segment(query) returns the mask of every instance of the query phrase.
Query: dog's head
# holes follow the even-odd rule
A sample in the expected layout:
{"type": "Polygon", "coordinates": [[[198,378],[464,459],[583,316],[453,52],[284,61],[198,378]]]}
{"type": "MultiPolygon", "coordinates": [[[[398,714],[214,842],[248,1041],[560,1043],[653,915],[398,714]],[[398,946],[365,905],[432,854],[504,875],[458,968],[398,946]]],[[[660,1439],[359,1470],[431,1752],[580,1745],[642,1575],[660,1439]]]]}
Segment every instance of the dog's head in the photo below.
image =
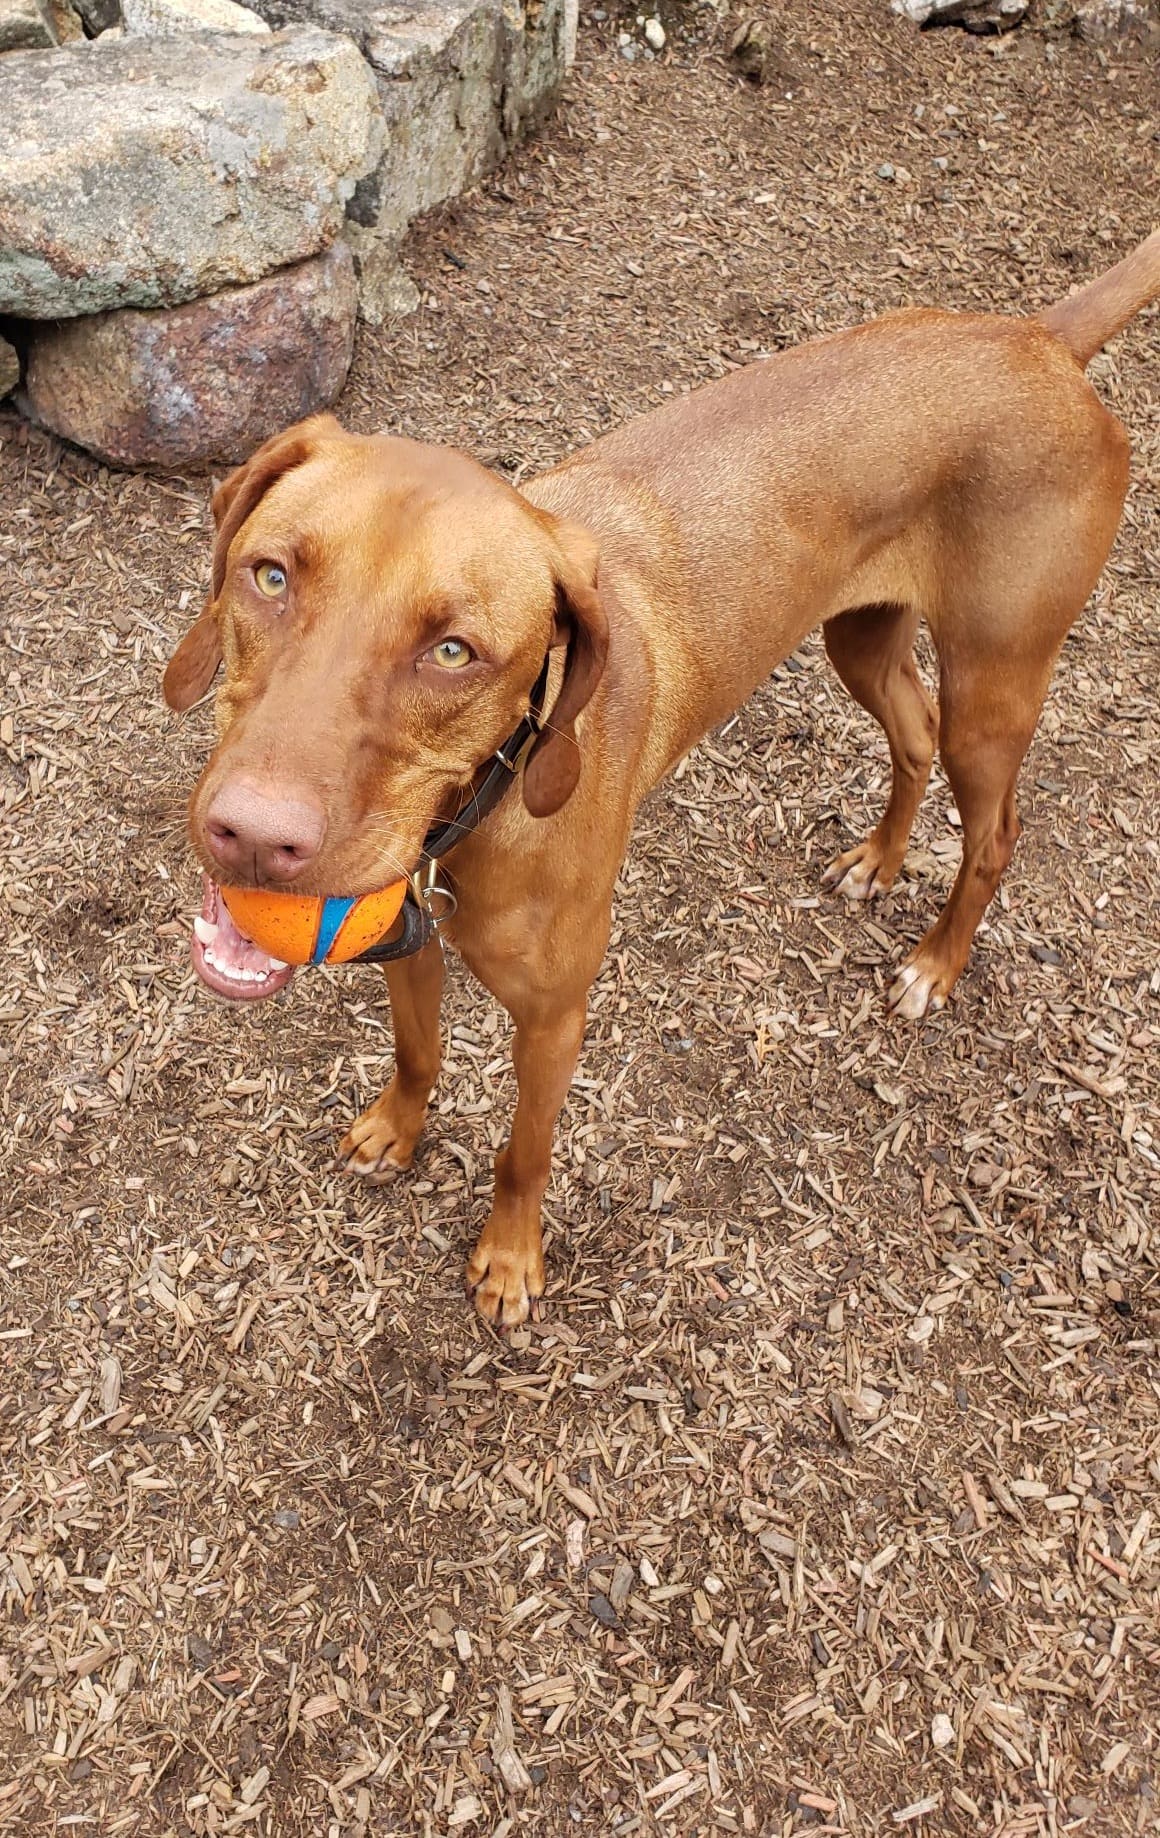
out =
{"type": "Polygon", "coordinates": [[[455,805],[479,768],[519,723],[548,650],[565,648],[562,686],[522,774],[524,803],[535,817],[551,817],[572,795],[581,766],[574,725],[603,671],[608,632],[596,588],[597,545],[587,533],[534,507],[504,482],[461,454],[397,438],[350,436],[330,416],[319,416],[270,441],[219,487],[212,504],[217,529],[208,602],[165,670],[164,691],[169,706],[182,711],[202,696],[223,666],[216,707],[217,745],[190,799],[193,844],[210,881],[323,895],[365,893],[415,868],[428,827],[455,805]]]}

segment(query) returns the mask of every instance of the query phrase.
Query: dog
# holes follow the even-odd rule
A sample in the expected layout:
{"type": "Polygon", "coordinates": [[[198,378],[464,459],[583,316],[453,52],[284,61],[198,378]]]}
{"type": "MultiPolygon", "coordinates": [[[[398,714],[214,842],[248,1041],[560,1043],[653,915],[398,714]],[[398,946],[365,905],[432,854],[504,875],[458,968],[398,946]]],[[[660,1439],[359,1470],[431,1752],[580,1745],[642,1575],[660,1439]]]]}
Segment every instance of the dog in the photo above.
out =
{"type": "Polygon", "coordinates": [[[293,971],[239,931],[219,898],[219,884],[321,896],[365,894],[432,864],[428,886],[410,897],[411,941],[385,964],[394,1028],[394,1077],[341,1144],[346,1165],[365,1176],[409,1167],[439,1069],[443,944],[451,944],[512,1017],[518,1098],[510,1138],[496,1160],[494,1201],[465,1273],[481,1315],[501,1327],[523,1322],[545,1285],[540,1222],[556,1123],[585,1033],[586,996],[606,949],[614,884],[641,798],[818,626],[841,681],[884,728],[894,771],[886,811],[872,834],[829,866],[823,884],[852,899],[869,899],[897,876],[937,746],[962,821],[962,862],[942,913],[900,969],[887,998],[895,1014],[915,1022],[946,1003],[1020,832],[1014,789],[1063,640],[1093,590],[1116,534],[1129,477],[1128,437],[1083,376],[1085,364],[1160,288],[1160,230],[1109,272],[1033,319],[907,309],[756,362],[590,444],[518,491],[461,453],[389,436],[356,436],[320,415],[267,442],[216,490],[211,593],[164,673],[170,707],[188,709],[225,667],[216,702],[217,744],[190,799],[190,833],[207,881],[192,954],[201,976],[228,999],[258,999],[284,987],[293,971]],[[938,705],[921,685],[912,648],[922,619],[938,656],[938,705]],[[430,890],[438,867],[446,915],[434,936],[430,890]]]}

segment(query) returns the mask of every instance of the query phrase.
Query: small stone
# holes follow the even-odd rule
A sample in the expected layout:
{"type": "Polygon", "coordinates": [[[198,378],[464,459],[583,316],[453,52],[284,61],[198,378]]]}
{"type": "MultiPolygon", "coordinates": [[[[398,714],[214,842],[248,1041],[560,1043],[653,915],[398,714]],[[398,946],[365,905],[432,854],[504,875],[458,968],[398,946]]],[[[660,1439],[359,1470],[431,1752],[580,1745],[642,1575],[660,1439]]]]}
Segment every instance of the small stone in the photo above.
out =
{"type": "Polygon", "coordinates": [[[766,29],[761,22],[750,19],[744,21],[735,32],[730,42],[729,55],[746,79],[759,87],[764,82],[769,48],[766,29]]]}
{"type": "Polygon", "coordinates": [[[20,374],[20,365],[16,350],[0,336],[0,399],[6,396],[19,382],[20,374]]]}
{"type": "Polygon", "coordinates": [[[214,1661],[215,1655],[213,1646],[204,1636],[196,1632],[191,1632],[187,1637],[187,1649],[190,1662],[197,1671],[206,1671],[214,1661]]]}
{"type": "Polygon", "coordinates": [[[620,1618],[607,1597],[598,1591],[593,1591],[589,1598],[589,1608],[594,1618],[604,1626],[610,1628],[614,1628],[620,1626],[620,1618]]]}
{"type": "Polygon", "coordinates": [[[1070,1797],[1067,1803],[1067,1811],[1070,1817],[1076,1819],[1085,1819],[1097,1817],[1099,1810],[1098,1803],[1087,1795],[1077,1794],[1070,1797]]]}
{"type": "Polygon", "coordinates": [[[895,176],[895,169],[892,163],[888,162],[883,162],[877,169],[877,176],[881,179],[888,181],[893,180],[895,176]]]}
{"type": "Polygon", "coordinates": [[[944,1749],[955,1742],[955,1731],[953,1723],[949,1716],[944,1713],[938,1713],[933,1717],[931,1725],[931,1742],[938,1749],[944,1749]]]}
{"type": "Polygon", "coordinates": [[[1074,28],[1079,37],[1090,43],[1099,45],[1114,44],[1118,50],[1129,48],[1133,41],[1141,45],[1155,47],[1160,44],[1160,0],[1078,0],[1073,9],[1074,28]]]}
{"type": "Polygon", "coordinates": [[[666,34],[663,26],[658,18],[654,16],[647,19],[644,25],[644,35],[649,46],[655,51],[659,51],[663,49],[666,43],[666,34]]]}
{"type": "Polygon", "coordinates": [[[74,1762],[69,1771],[69,1780],[74,1783],[79,1783],[89,1778],[93,1771],[93,1762],[87,1757],[81,1757],[74,1762]]]}
{"type": "Polygon", "coordinates": [[[892,0],[892,9],[922,26],[928,25],[958,24],[973,32],[1006,31],[1021,22],[1029,7],[1029,0],[892,0]]]}
{"type": "Polygon", "coordinates": [[[300,1529],[301,1521],[299,1511],[292,1509],[278,1509],[273,1515],[273,1524],[282,1529],[296,1531],[300,1529]]]}

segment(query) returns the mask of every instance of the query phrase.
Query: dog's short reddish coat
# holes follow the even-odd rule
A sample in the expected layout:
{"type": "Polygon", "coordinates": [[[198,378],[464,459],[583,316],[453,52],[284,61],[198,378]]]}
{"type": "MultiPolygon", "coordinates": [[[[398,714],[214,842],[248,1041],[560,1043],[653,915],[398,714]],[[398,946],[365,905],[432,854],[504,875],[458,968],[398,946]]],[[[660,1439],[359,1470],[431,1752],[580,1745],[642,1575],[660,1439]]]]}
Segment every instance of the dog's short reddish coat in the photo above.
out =
{"type": "MultiPolygon", "coordinates": [[[[546,651],[553,646],[552,727],[526,765],[523,786],[446,858],[460,904],[444,935],[515,1019],[516,1113],[510,1141],[497,1160],[494,1205],[467,1267],[479,1308],[495,1322],[519,1322],[544,1286],[540,1217],[555,1124],[584,1034],[586,995],[606,948],[613,886],[639,800],[704,732],[736,708],[809,631],[822,625],[829,657],[852,694],[884,726],[893,762],[893,790],[878,828],[830,867],[827,884],[858,898],[889,886],[900,866],[937,745],[962,819],[963,860],[943,913],[901,969],[890,996],[896,1011],[918,1019],[948,997],[1019,833],[1014,787],[1062,641],[1095,585],[1117,530],[1129,473],[1126,435],[1083,378],[1082,365],[1160,286],[1160,233],[1108,274],[1035,321],[906,311],[759,362],[593,444],[518,493],[461,455],[391,438],[356,438],[320,417],[267,444],[219,490],[212,598],[168,668],[165,693],[180,708],[204,692],[224,654],[218,745],[191,801],[192,838],[212,874],[205,814],[225,783],[240,780],[313,801],[325,818],[325,843],[295,885],[308,892],[364,892],[417,862],[428,824],[454,807],[480,765],[520,719],[546,651]],[[287,598],[276,619],[254,594],[253,567],[265,558],[288,572],[287,598]],[[939,657],[938,708],[919,683],[911,647],[924,619],[939,657]],[[454,635],[476,654],[464,673],[432,670],[430,646],[454,635]]],[[[442,954],[437,944],[388,968],[397,1062],[390,1088],[353,1126],[343,1146],[351,1168],[368,1174],[409,1165],[438,1071],[442,954]]]]}

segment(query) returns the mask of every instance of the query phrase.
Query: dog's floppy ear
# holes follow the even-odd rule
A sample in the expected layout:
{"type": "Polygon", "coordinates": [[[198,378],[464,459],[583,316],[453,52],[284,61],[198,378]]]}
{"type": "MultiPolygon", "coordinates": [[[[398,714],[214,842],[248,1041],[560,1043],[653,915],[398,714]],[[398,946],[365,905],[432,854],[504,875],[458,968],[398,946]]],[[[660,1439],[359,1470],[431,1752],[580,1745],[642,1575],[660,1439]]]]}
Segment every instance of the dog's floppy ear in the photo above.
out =
{"type": "Polygon", "coordinates": [[[168,707],[176,712],[185,712],[206,692],[215,675],[221,660],[221,646],[213,599],[209,598],[199,616],[179,644],[165,671],[163,679],[163,696],[168,707]]]}
{"type": "Polygon", "coordinates": [[[597,587],[598,547],[594,538],[580,526],[560,522],[541,513],[556,545],[556,620],[552,646],[566,645],[565,669],[559,696],[529,754],[523,774],[523,798],[530,815],[543,818],[557,812],[575,790],[582,762],[575,733],[575,721],[592,696],[604,670],[608,647],[608,624],[597,587]]]}
{"type": "Polygon", "coordinates": [[[163,695],[169,707],[182,713],[206,692],[221,662],[221,646],[215,606],[224,583],[228,554],[232,541],[274,482],[307,460],[317,440],[341,431],[333,416],[319,414],[266,441],[251,458],[225,479],[214,494],[212,506],[216,526],[211,592],[200,615],[177,648],[163,678],[163,695]]]}

